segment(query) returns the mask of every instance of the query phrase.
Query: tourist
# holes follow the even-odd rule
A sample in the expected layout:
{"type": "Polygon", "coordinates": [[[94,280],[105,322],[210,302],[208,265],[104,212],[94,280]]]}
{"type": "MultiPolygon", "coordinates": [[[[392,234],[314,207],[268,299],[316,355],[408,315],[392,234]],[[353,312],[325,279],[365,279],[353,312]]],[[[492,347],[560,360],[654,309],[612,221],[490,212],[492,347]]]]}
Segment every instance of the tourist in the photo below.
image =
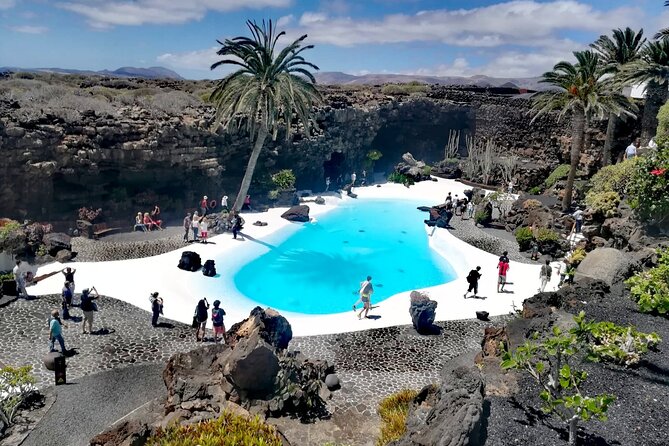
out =
{"type": "Polygon", "coordinates": [[[362,319],[362,313],[365,313],[364,317],[367,318],[368,317],[368,313],[371,308],[371,295],[374,291],[372,283],[372,277],[367,275],[367,279],[360,284],[359,294],[359,298],[353,306],[354,312],[356,309],[357,302],[362,302],[363,306],[358,316],[358,320],[362,319]]]}
{"type": "Polygon", "coordinates": [[[507,281],[506,276],[508,271],[510,267],[510,264],[507,256],[505,260],[501,257],[497,267],[498,269],[498,276],[497,293],[505,293],[504,287],[507,281]]]}
{"type": "Polygon", "coordinates": [[[84,289],[82,290],[80,307],[83,313],[82,333],[87,334],[92,333],[92,329],[94,318],[94,312],[97,311],[97,304],[93,301],[99,298],[99,295],[95,287],[90,288],[92,289],[84,289]],[[88,322],[88,333],[86,330],[86,325],[88,322]],[[95,292],[95,296],[92,295],[93,292],[95,292]]]}
{"type": "Polygon", "coordinates": [[[205,194],[200,202],[200,211],[202,216],[205,216],[207,212],[208,208],[208,198],[205,194]]]}
{"type": "Polygon", "coordinates": [[[193,234],[193,241],[196,242],[198,241],[199,220],[198,212],[196,210],[193,214],[191,221],[191,227],[193,234]]]}
{"type": "Polygon", "coordinates": [[[212,316],[211,318],[213,323],[214,337],[214,342],[218,342],[219,340],[218,336],[221,335],[221,340],[225,341],[225,329],[223,317],[226,313],[220,306],[220,301],[216,299],[213,303],[212,316]]]}
{"type": "Polygon", "coordinates": [[[158,205],[154,205],[154,209],[151,211],[150,215],[153,221],[158,222],[159,220],[159,216],[161,212],[161,211],[158,205]]]}
{"type": "Polygon", "coordinates": [[[330,177],[326,177],[325,181],[326,189],[325,187],[325,191],[326,193],[329,189],[331,182],[330,177]]]}
{"type": "Polygon", "coordinates": [[[467,213],[468,219],[471,219],[473,217],[474,209],[474,205],[472,201],[469,201],[467,204],[467,213]]]}
{"type": "Polygon", "coordinates": [[[226,195],[224,195],[221,199],[221,204],[222,210],[228,211],[228,201],[229,197],[226,195]]]}
{"type": "Polygon", "coordinates": [[[158,292],[153,292],[150,296],[150,300],[152,311],[152,326],[157,328],[158,324],[159,315],[163,314],[163,299],[160,297],[158,292]]]}
{"type": "Polygon", "coordinates": [[[362,176],[361,185],[364,186],[366,185],[366,178],[367,174],[366,170],[362,170],[362,176]]]}
{"type": "Polygon", "coordinates": [[[558,268],[559,279],[558,288],[562,286],[565,280],[566,276],[566,272],[569,266],[569,260],[565,258],[563,261],[563,263],[558,265],[557,270],[558,268]]]}
{"type": "Polygon", "coordinates": [[[196,328],[196,341],[200,342],[204,340],[206,332],[206,326],[208,318],[208,313],[209,305],[206,298],[202,298],[198,303],[195,310],[194,317],[194,328],[196,328]]]}
{"type": "Polygon", "coordinates": [[[208,224],[204,216],[200,218],[199,227],[199,232],[200,238],[202,243],[206,244],[207,243],[208,235],[208,224]]]}
{"type": "Polygon", "coordinates": [[[183,239],[186,244],[189,240],[189,234],[191,227],[191,222],[192,224],[191,218],[191,214],[187,213],[183,220],[184,235],[183,239]]]}
{"type": "Polygon", "coordinates": [[[636,157],[638,152],[638,148],[640,144],[640,140],[638,138],[626,148],[624,154],[624,158],[625,160],[630,159],[636,157]]]}
{"type": "Polygon", "coordinates": [[[26,290],[25,274],[23,270],[22,263],[20,260],[17,260],[15,266],[12,271],[16,285],[17,296],[27,298],[28,294],[26,290]]]}
{"type": "Polygon", "coordinates": [[[145,212],[143,216],[143,222],[146,226],[149,232],[150,231],[155,227],[153,226],[155,226],[153,222],[150,217],[148,212],[145,212]]]}
{"type": "Polygon", "coordinates": [[[357,176],[355,172],[354,171],[351,175],[351,190],[354,185],[355,187],[355,181],[356,183],[357,176]]]}
{"type": "Polygon", "coordinates": [[[452,201],[451,191],[450,193],[449,191],[445,200],[445,203],[447,203],[451,201],[452,201]]]}
{"type": "Polygon", "coordinates": [[[454,213],[456,216],[460,215],[460,211],[461,201],[459,198],[458,194],[455,195],[454,204],[454,213]]]}
{"type": "Polygon", "coordinates": [[[464,294],[464,298],[467,298],[468,293],[473,291],[473,297],[477,299],[478,289],[478,282],[481,276],[480,272],[481,268],[480,266],[477,266],[476,269],[472,269],[469,273],[466,279],[469,284],[468,291],[464,294]]]}
{"type": "Polygon", "coordinates": [[[583,210],[579,207],[572,215],[572,216],[575,220],[574,229],[576,233],[581,233],[582,226],[584,214],[583,210]]]}
{"type": "Polygon", "coordinates": [[[70,282],[65,281],[62,293],[62,301],[61,305],[64,319],[70,319],[69,310],[69,305],[71,307],[73,294],[70,288],[70,282]]]}
{"type": "Polygon", "coordinates": [[[75,287],[74,274],[76,273],[76,269],[73,269],[69,267],[65,267],[61,272],[63,273],[66,282],[69,282],[71,292],[74,293],[75,291],[75,287]]]}
{"type": "Polygon", "coordinates": [[[536,241],[532,240],[530,247],[531,256],[531,260],[535,261],[539,259],[539,247],[536,241]]]}
{"type": "Polygon", "coordinates": [[[453,205],[452,200],[448,199],[445,204],[445,209],[446,219],[445,221],[446,227],[450,227],[450,222],[453,216],[453,205]]]}
{"type": "Polygon", "coordinates": [[[64,356],[67,351],[65,345],[64,339],[62,335],[62,330],[63,324],[59,316],[59,311],[55,308],[51,313],[51,317],[49,321],[49,352],[55,352],[55,341],[59,341],[58,342],[61,348],[61,352],[64,356]]]}
{"type": "Polygon", "coordinates": [[[510,180],[508,184],[508,193],[511,194],[513,193],[514,184],[513,180],[510,180]]]}
{"type": "Polygon", "coordinates": [[[237,239],[237,236],[242,228],[243,228],[243,220],[241,217],[237,212],[233,211],[231,217],[231,226],[233,235],[233,239],[237,239]]]}
{"type": "Polygon", "coordinates": [[[134,231],[140,230],[146,233],[147,229],[147,228],[143,221],[143,216],[141,212],[138,212],[135,219],[134,231]]]}
{"type": "Polygon", "coordinates": [[[658,146],[655,140],[655,137],[652,137],[649,142],[648,144],[648,148],[652,150],[657,149],[658,146]]]}
{"type": "Polygon", "coordinates": [[[462,198],[461,203],[461,210],[460,217],[461,215],[461,220],[464,220],[468,211],[469,200],[466,196],[462,198]]]}
{"type": "Polygon", "coordinates": [[[243,203],[242,210],[252,211],[251,210],[251,199],[250,195],[247,194],[245,198],[243,203]]]}
{"type": "Polygon", "coordinates": [[[545,265],[541,266],[540,275],[541,284],[539,290],[540,292],[544,292],[546,285],[550,282],[552,273],[552,268],[550,265],[550,259],[545,259],[545,265]]]}
{"type": "Polygon", "coordinates": [[[499,262],[502,262],[509,263],[508,251],[505,251],[501,254],[503,255],[499,257],[499,262]]]}

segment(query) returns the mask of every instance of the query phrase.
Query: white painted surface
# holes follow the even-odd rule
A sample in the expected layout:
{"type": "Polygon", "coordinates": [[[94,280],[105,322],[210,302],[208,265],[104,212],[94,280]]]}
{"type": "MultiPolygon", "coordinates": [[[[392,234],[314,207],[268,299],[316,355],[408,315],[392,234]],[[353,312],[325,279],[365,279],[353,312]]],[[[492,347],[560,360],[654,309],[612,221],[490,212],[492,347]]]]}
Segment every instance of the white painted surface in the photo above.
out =
{"type": "MultiPolygon", "coordinates": [[[[122,300],[150,311],[149,292],[159,291],[165,302],[164,312],[165,317],[187,323],[191,322],[196,302],[205,295],[210,303],[219,298],[226,311],[226,322],[228,326],[248,316],[250,310],[257,305],[264,306],[240,294],[234,286],[232,277],[226,273],[258,255],[263,249],[262,240],[277,230],[297,231],[302,224],[290,223],[280,218],[285,208],[261,213],[245,214],[246,225],[243,232],[255,240],[235,241],[228,233],[212,237],[208,245],[192,244],[176,251],[149,258],[118,261],[89,263],[85,262],[67,264],[77,269],[77,291],[95,285],[101,294],[122,300]],[[217,280],[203,276],[200,272],[192,273],[176,268],[182,253],[185,249],[198,252],[203,260],[217,258],[216,269],[221,277],[217,280]],[[256,220],[268,221],[268,226],[260,227],[251,225],[256,220]]],[[[478,310],[488,311],[492,316],[511,312],[513,301],[519,308],[523,300],[535,294],[539,285],[539,266],[512,262],[507,278],[513,284],[506,287],[514,293],[498,294],[496,290],[498,256],[484,252],[461,241],[444,229],[434,229],[425,227],[431,247],[448,259],[458,277],[449,283],[424,289],[432,298],[438,301],[437,320],[448,320],[473,318],[478,310]],[[468,285],[465,278],[469,270],[478,265],[482,267],[479,294],[487,299],[464,299],[463,295],[468,285]]],[[[358,320],[353,311],[328,315],[310,315],[286,312],[281,312],[291,323],[294,335],[305,335],[343,332],[411,323],[409,312],[409,291],[386,298],[370,314],[381,318],[358,320]]],[[[441,179],[436,182],[420,182],[409,189],[401,185],[388,183],[381,186],[355,187],[359,200],[381,198],[424,199],[426,206],[442,203],[448,192],[461,195],[469,187],[454,181],[441,179]]],[[[61,276],[55,276],[44,280],[29,289],[35,295],[60,293],[62,286],[61,276]]],[[[352,199],[327,196],[325,205],[309,204],[311,217],[315,219],[332,209],[342,200],[352,199]]],[[[40,267],[38,275],[60,269],[64,266],[56,263],[40,267]]],[[[559,278],[555,273],[547,290],[554,290],[559,278]]],[[[104,312],[104,298],[99,306],[104,312]]],[[[304,296],[315,299],[319,296],[304,296]]]]}

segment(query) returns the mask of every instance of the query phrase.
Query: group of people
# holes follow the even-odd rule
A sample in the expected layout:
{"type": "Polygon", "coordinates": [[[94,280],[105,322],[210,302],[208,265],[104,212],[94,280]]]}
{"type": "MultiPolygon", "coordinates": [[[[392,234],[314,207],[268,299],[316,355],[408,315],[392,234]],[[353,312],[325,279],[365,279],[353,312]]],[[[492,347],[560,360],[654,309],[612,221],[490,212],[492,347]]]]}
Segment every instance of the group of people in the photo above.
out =
{"type": "Polygon", "coordinates": [[[163,222],[160,218],[160,209],[158,205],[155,205],[151,213],[146,212],[142,213],[141,211],[136,214],[135,220],[134,231],[142,231],[163,230],[162,226],[163,222]]]}
{"type": "MultiPolygon", "coordinates": [[[[62,328],[67,326],[63,321],[71,318],[70,311],[70,307],[75,306],[74,299],[74,291],[75,287],[74,278],[74,273],[77,271],[67,268],[62,271],[66,278],[62,292],[62,320],[61,317],[61,312],[57,309],[52,310],[51,315],[48,322],[49,326],[49,351],[54,353],[56,341],[60,345],[62,354],[66,355],[68,351],[65,346],[65,342],[62,333],[62,328]]],[[[93,333],[94,314],[98,311],[98,306],[95,301],[101,297],[95,287],[82,289],[79,305],[82,312],[82,334],[89,334],[93,333]]]]}
{"type": "Polygon", "coordinates": [[[205,218],[206,214],[200,216],[196,210],[191,216],[190,212],[185,216],[183,221],[184,235],[184,242],[189,242],[189,235],[192,231],[194,242],[201,242],[206,244],[208,240],[208,230],[209,226],[208,222],[205,218]]]}
{"type": "MultiPolygon", "coordinates": [[[[508,251],[504,251],[497,264],[498,275],[497,286],[497,293],[504,293],[508,292],[504,288],[507,283],[507,273],[510,268],[510,260],[508,256],[508,251]]],[[[481,267],[477,266],[476,268],[471,270],[467,276],[466,279],[469,285],[468,289],[464,295],[464,298],[468,298],[469,293],[473,292],[473,297],[478,299],[478,289],[479,281],[482,276],[481,272],[481,267]]]]}
{"type": "MultiPolygon", "coordinates": [[[[199,299],[194,311],[192,326],[195,330],[196,341],[201,342],[205,341],[206,330],[206,326],[209,319],[209,304],[206,298],[199,299]]],[[[217,342],[221,341],[225,342],[225,334],[224,317],[226,313],[220,306],[221,302],[218,300],[214,300],[211,312],[211,318],[213,327],[214,337],[213,341],[217,342]]]]}

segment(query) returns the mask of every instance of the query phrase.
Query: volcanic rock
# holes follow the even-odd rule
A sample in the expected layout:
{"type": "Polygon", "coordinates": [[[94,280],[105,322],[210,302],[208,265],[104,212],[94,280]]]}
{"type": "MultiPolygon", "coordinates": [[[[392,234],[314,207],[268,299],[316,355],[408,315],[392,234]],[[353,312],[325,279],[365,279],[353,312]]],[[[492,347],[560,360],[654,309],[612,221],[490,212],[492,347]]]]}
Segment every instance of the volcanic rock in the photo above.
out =
{"type": "Polygon", "coordinates": [[[294,206],[290,208],[281,215],[281,217],[289,221],[300,222],[309,222],[309,207],[306,205],[297,205],[299,206],[294,206]]]}

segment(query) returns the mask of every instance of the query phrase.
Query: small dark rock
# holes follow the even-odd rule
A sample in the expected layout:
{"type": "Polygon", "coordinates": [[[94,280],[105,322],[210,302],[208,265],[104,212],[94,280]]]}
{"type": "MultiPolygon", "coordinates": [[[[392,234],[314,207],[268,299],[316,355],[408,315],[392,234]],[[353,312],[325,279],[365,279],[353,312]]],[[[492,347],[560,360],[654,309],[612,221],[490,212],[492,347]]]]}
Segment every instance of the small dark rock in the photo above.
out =
{"type": "Polygon", "coordinates": [[[339,389],[340,387],[340,381],[337,375],[335,374],[330,374],[325,377],[325,384],[329,390],[333,391],[339,389]]]}

